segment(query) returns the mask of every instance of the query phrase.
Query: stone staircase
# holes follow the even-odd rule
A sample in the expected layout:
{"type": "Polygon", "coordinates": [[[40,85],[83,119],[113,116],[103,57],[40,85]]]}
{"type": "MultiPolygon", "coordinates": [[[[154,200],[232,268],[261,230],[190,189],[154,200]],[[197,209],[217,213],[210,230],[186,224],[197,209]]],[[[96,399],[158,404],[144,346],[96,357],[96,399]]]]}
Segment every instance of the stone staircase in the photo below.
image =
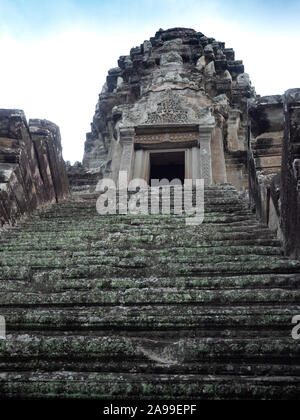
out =
{"type": "Polygon", "coordinates": [[[8,339],[0,341],[0,398],[28,398],[177,399],[297,399],[300,395],[300,344],[291,337],[293,316],[300,314],[300,263],[283,257],[280,244],[268,229],[257,222],[231,185],[207,187],[205,194],[205,220],[201,226],[185,226],[185,215],[124,216],[120,215],[100,216],[95,211],[95,195],[78,196],[43,210],[0,237],[0,314],[6,318],[8,339]]]}

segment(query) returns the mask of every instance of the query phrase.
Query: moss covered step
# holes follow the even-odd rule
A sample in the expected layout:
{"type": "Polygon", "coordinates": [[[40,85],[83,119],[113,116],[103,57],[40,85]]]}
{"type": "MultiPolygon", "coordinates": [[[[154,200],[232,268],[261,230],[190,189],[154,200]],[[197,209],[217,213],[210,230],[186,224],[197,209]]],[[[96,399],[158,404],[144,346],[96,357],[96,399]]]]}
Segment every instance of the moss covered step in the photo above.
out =
{"type": "Polygon", "coordinates": [[[172,276],[176,277],[181,276],[212,276],[229,275],[266,274],[280,274],[299,273],[299,262],[282,260],[275,260],[270,257],[267,259],[262,256],[261,258],[243,262],[239,260],[230,263],[226,258],[223,262],[208,262],[202,264],[198,261],[194,263],[166,262],[163,265],[159,263],[145,263],[145,260],[137,257],[133,260],[128,258],[128,261],[120,260],[117,264],[89,265],[86,264],[80,265],[73,264],[66,268],[54,268],[59,265],[54,259],[53,264],[47,260],[44,265],[40,264],[29,268],[20,265],[20,274],[15,266],[0,267],[0,275],[2,280],[9,279],[14,279],[31,278],[33,269],[42,271],[49,270],[49,276],[53,279],[65,279],[90,278],[133,277],[131,278],[149,277],[154,275],[164,277],[172,276]]]}
{"type": "MultiPolygon", "coordinates": [[[[83,202],[71,201],[62,203],[62,205],[52,208],[43,212],[42,215],[50,214],[52,212],[56,210],[61,211],[68,210],[71,208],[74,210],[94,210],[95,212],[97,200],[91,200],[83,202]]],[[[205,205],[210,206],[216,206],[231,205],[238,206],[241,208],[245,207],[245,203],[236,198],[236,196],[231,195],[218,196],[214,196],[206,195],[204,198],[205,205]]],[[[159,198],[159,203],[170,203],[172,205],[177,202],[173,195],[171,195],[170,198],[162,199],[161,195],[159,198]]],[[[192,202],[194,205],[198,202],[195,200],[191,201],[191,196],[187,196],[185,199],[182,195],[179,199],[182,203],[186,202],[187,203],[192,202]]],[[[148,202],[151,206],[150,194],[148,202]]],[[[117,204],[119,203],[119,199],[117,195],[117,204]]],[[[155,196],[157,201],[159,197],[155,196]]]]}
{"type": "MultiPolygon", "coordinates": [[[[79,209],[75,210],[66,208],[64,210],[60,209],[58,212],[54,210],[45,214],[41,220],[54,219],[61,218],[73,220],[80,220],[80,218],[96,216],[105,217],[97,214],[96,205],[95,208],[87,209],[79,209]],[[76,213],[73,212],[76,211],[76,213]]],[[[243,208],[238,204],[224,204],[222,205],[205,205],[204,212],[209,215],[213,215],[224,214],[224,216],[234,214],[236,217],[240,215],[251,217],[251,213],[244,212],[243,208]]],[[[167,209],[163,211],[162,215],[170,215],[176,217],[178,214],[187,217],[187,213],[183,211],[178,211],[173,208],[167,207],[167,209]]],[[[151,214],[151,209],[149,206],[146,213],[151,214]]],[[[119,209],[117,208],[116,216],[120,215],[119,214],[119,209]]]]}
{"type": "Polygon", "coordinates": [[[49,291],[56,292],[68,290],[80,290],[84,291],[91,290],[125,290],[133,288],[150,288],[154,289],[159,288],[171,288],[179,290],[194,289],[224,290],[229,289],[260,289],[269,288],[296,289],[300,289],[300,274],[281,275],[279,274],[265,274],[228,276],[196,277],[189,276],[185,277],[160,277],[128,278],[97,278],[93,279],[85,278],[72,279],[51,275],[47,272],[33,273],[31,277],[23,280],[6,280],[2,286],[4,291],[15,291],[24,290],[25,285],[28,291],[49,291]]]}
{"type": "MultiPolygon", "coordinates": [[[[170,217],[159,217],[151,216],[151,218],[143,216],[131,217],[121,217],[110,218],[97,215],[87,218],[80,222],[80,228],[84,231],[94,230],[95,224],[101,222],[101,227],[108,230],[111,226],[121,228],[126,227],[127,229],[132,226],[139,226],[152,227],[158,224],[164,229],[175,227],[179,229],[186,229],[185,217],[178,217],[174,216],[170,217]]],[[[65,220],[65,218],[57,219],[50,219],[45,225],[45,221],[41,219],[32,220],[21,226],[23,227],[15,230],[15,232],[37,232],[41,229],[40,231],[52,231],[53,228],[57,231],[64,230],[70,231],[74,230],[78,231],[79,224],[78,220],[65,220]]],[[[266,226],[260,225],[253,219],[242,220],[233,222],[229,225],[222,223],[214,223],[214,220],[205,217],[203,224],[198,227],[209,229],[219,229],[223,230],[236,229],[258,229],[259,227],[267,231],[266,226]]]]}
{"type": "Polygon", "coordinates": [[[23,359],[9,359],[8,363],[0,361],[0,367],[1,371],[9,366],[9,372],[15,372],[19,370],[23,372],[38,371],[39,373],[50,371],[62,371],[89,372],[118,373],[122,368],[122,373],[129,374],[133,372],[142,375],[151,373],[161,375],[161,374],[176,375],[221,375],[226,376],[239,375],[251,377],[260,376],[277,376],[286,377],[299,376],[300,370],[300,365],[282,364],[282,360],[266,362],[267,361],[258,362],[260,361],[249,360],[244,364],[239,363],[239,359],[228,362],[222,361],[192,362],[176,364],[158,363],[155,361],[139,361],[132,359],[117,362],[112,360],[90,359],[86,362],[79,359],[75,360],[77,361],[56,359],[49,360],[43,359],[34,358],[25,360],[23,359]]]}
{"type": "Polygon", "coordinates": [[[291,320],[297,311],[297,305],[286,307],[272,305],[224,307],[212,306],[190,306],[179,304],[168,305],[167,312],[165,304],[153,306],[145,304],[144,306],[108,306],[90,307],[74,306],[68,309],[51,307],[9,308],[1,308],[1,313],[6,319],[7,332],[34,331],[67,331],[71,334],[75,331],[97,331],[100,335],[112,330],[121,330],[135,335],[138,330],[140,336],[150,335],[152,339],[159,335],[159,331],[163,331],[163,337],[175,336],[177,339],[179,328],[185,336],[199,336],[208,335],[220,337],[253,337],[253,334],[259,336],[268,334],[272,337],[280,336],[286,338],[290,335],[291,320]]]}
{"type": "Polygon", "coordinates": [[[103,265],[106,267],[112,267],[121,268],[125,267],[132,268],[149,268],[164,264],[165,267],[170,267],[174,264],[182,264],[182,269],[187,268],[201,266],[206,271],[206,265],[225,263],[232,266],[235,263],[268,263],[270,267],[284,261],[287,269],[293,268],[299,269],[300,265],[292,262],[287,263],[283,260],[280,261],[277,256],[255,255],[218,255],[213,255],[202,253],[194,255],[190,253],[184,254],[169,252],[169,255],[157,252],[157,254],[148,252],[133,252],[115,253],[116,255],[107,254],[101,255],[90,255],[86,253],[81,254],[77,253],[73,254],[63,253],[59,255],[42,257],[39,255],[30,254],[25,257],[21,254],[7,254],[0,256],[0,266],[18,266],[27,265],[34,269],[43,267],[46,268],[62,268],[88,266],[103,265]]]}
{"type": "MultiPolygon", "coordinates": [[[[100,257],[112,255],[122,258],[131,258],[137,256],[164,257],[175,257],[190,256],[194,258],[204,256],[213,256],[217,255],[230,256],[235,256],[250,255],[254,257],[263,255],[270,256],[282,256],[282,251],[280,247],[239,246],[219,247],[194,247],[192,243],[184,247],[176,247],[169,244],[161,250],[145,248],[140,247],[130,250],[123,249],[118,247],[105,249],[92,246],[87,246],[87,242],[77,245],[61,247],[56,247],[52,249],[43,248],[43,258],[52,258],[54,249],[58,257],[100,257]]],[[[24,248],[6,249],[0,253],[0,261],[4,262],[6,266],[10,258],[22,258],[24,255],[24,248]]],[[[39,258],[41,254],[41,249],[32,249],[28,248],[26,252],[26,256],[27,260],[39,258]]]]}
{"type": "Polygon", "coordinates": [[[300,289],[300,262],[289,260],[282,255],[281,244],[268,229],[260,224],[232,185],[211,186],[205,190],[205,217],[202,225],[186,227],[185,216],[167,215],[129,216],[119,215],[101,216],[96,213],[97,194],[82,195],[44,209],[0,236],[0,314],[6,318],[7,341],[0,341],[0,394],[6,398],[140,398],[207,398],[299,398],[300,366],[299,343],[291,338],[292,318],[299,313],[300,289]]]}
{"type": "Polygon", "coordinates": [[[77,291],[68,291],[59,293],[23,292],[24,293],[16,292],[11,293],[3,292],[0,295],[0,307],[26,306],[39,306],[43,305],[50,306],[69,306],[76,305],[89,306],[98,305],[125,305],[166,304],[164,305],[183,303],[181,304],[222,305],[234,305],[247,304],[251,305],[276,303],[280,301],[283,304],[296,304],[300,298],[300,290],[278,289],[238,289],[228,289],[223,291],[217,290],[206,290],[190,289],[183,291],[175,289],[128,289],[124,291],[109,291],[95,290],[87,292],[77,291]]]}
{"type": "Polygon", "coordinates": [[[198,399],[210,400],[221,399],[299,399],[300,378],[296,376],[273,376],[269,377],[265,375],[260,376],[224,375],[166,375],[148,374],[142,375],[138,373],[125,374],[121,373],[110,374],[106,373],[87,372],[59,371],[46,373],[37,371],[33,373],[12,372],[0,374],[0,394],[10,398],[18,397],[27,399],[32,398],[37,399],[41,398],[52,399],[62,398],[84,399],[107,399],[111,401],[115,399],[189,399],[193,400],[198,399]]]}
{"type": "Polygon", "coordinates": [[[14,292],[26,290],[28,292],[50,292],[55,293],[65,291],[124,290],[135,288],[143,289],[144,288],[176,288],[177,290],[196,289],[220,290],[233,289],[262,289],[267,288],[296,289],[300,289],[300,274],[281,275],[277,274],[265,274],[228,276],[196,277],[189,276],[185,277],[157,277],[125,278],[96,278],[92,279],[86,278],[63,278],[57,274],[56,276],[48,272],[24,272],[24,277],[21,279],[6,280],[1,282],[1,292],[14,292]]]}
{"type": "MultiPolygon", "coordinates": [[[[108,216],[92,216],[94,217],[85,218],[81,226],[81,218],[78,219],[72,218],[69,223],[63,217],[59,223],[58,218],[54,218],[49,221],[49,226],[47,221],[40,221],[43,228],[40,233],[46,232],[47,233],[65,231],[93,231],[96,229],[116,230],[116,227],[122,227],[131,228],[131,226],[138,226],[142,228],[150,228],[159,225],[162,230],[169,229],[176,226],[180,229],[184,229],[191,230],[191,228],[187,227],[185,221],[185,215],[179,218],[176,216],[164,216],[159,218],[149,217],[152,223],[147,223],[147,218],[145,222],[145,216],[137,216],[133,217],[127,216],[125,220],[122,216],[115,216],[108,221],[108,216]]],[[[224,227],[233,228],[236,226],[243,226],[247,229],[256,228],[265,228],[256,223],[254,219],[244,215],[224,215],[224,213],[206,214],[202,225],[199,225],[202,229],[209,225],[216,229],[224,227]]],[[[17,238],[23,233],[39,234],[39,229],[35,229],[39,227],[38,221],[32,224],[25,223],[10,230],[9,239],[17,238]]],[[[6,235],[5,239],[0,237],[1,244],[5,244],[6,235]]]]}
{"type": "Polygon", "coordinates": [[[55,253],[60,250],[68,251],[77,250],[86,250],[90,249],[94,250],[121,249],[131,249],[135,250],[140,248],[155,250],[158,248],[162,248],[166,249],[174,247],[174,243],[180,248],[189,248],[206,249],[210,248],[214,256],[214,249],[226,249],[232,247],[241,248],[245,248],[246,246],[263,248],[268,247],[281,249],[281,243],[276,239],[259,239],[237,240],[233,242],[229,240],[223,241],[200,240],[187,242],[177,237],[176,241],[166,242],[166,235],[143,235],[137,238],[136,236],[124,237],[121,235],[110,236],[109,241],[107,239],[90,241],[87,237],[83,238],[74,236],[71,237],[57,238],[56,241],[44,239],[43,241],[40,237],[38,241],[32,238],[17,244],[14,242],[8,243],[3,251],[14,251],[24,252],[25,256],[28,250],[37,250],[41,251],[48,250],[55,253]]]}
{"type": "Polygon", "coordinates": [[[273,360],[277,362],[281,359],[295,363],[300,362],[300,347],[292,337],[278,339],[270,337],[266,338],[257,338],[254,343],[253,338],[248,339],[228,338],[188,338],[172,340],[163,340],[157,341],[145,338],[101,336],[84,335],[68,336],[53,335],[8,334],[6,341],[0,341],[0,360],[37,358],[50,360],[60,358],[66,358],[70,360],[82,360],[87,362],[91,360],[111,360],[126,361],[130,359],[139,362],[148,360],[166,364],[172,364],[207,361],[227,361],[236,360],[242,357],[244,362],[264,360],[273,360]]]}
{"type": "MultiPolygon", "coordinates": [[[[102,228],[95,226],[93,230],[82,231],[78,230],[65,230],[59,233],[59,239],[78,237],[82,239],[88,239],[92,241],[106,237],[109,241],[111,235],[114,240],[115,233],[126,237],[150,235],[157,237],[164,235],[165,238],[171,240],[175,238],[183,236],[188,239],[195,238],[195,240],[199,239],[224,240],[256,239],[265,238],[273,238],[273,235],[263,229],[240,229],[224,230],[220,229],[220,231],[214,228],[199,227],[196,232],[189,228],[181,229],[176,230],[176,226],[162,229],[158,226],[152,228],[143,226],[139,227],[132,227],[129,229],[124,229],[124,226],[108,229],[102,228]]],[[[58,236],[56,232],[37,232],[35,235],[36,238],[42,240],[54,240],[54,238],[58,236]]],[[[32,238],[32,232],[24,232],[17,237],[23,241],[32,238]]],[[[14,235],[10,237],[13,239],[14,235]]]]}
{"type": "MultiPolygon", "coordinates": [[[[226,241],[231,241],[231,245],[235,245],[235,241],[268,239],[273,240],[273,236],[263,231],[257,230],[251,230],[248,232],[229,232],[207,231],[204,229],[200,229],[194,232],[190,229],[179,231],[175,229],[166,230],[162,230],[158,227],[152,228],[137,228],[123,231],[118,229],[108,231],[95,227],[94,231],[65,231],[60,233],[58,238],[57,232],[42,233],[38,233],[34,236],[36,240],[48,242],[52,241],[52,243],[59,239],[61,240],[76,239],[78,242],[82,240],[88,240],[92,243],[101,240],[106,241],[107,245],[113,245],[116,240],[123,241],[138,240],[142,237],[152,238],[152,241],[157,240],[164,240],[166,243],[178,245],[178,241],[181,241],[182,246],[192,242],[194,246],[198,246],[198,242],[213,242],[218,241],[222,242],[226,241]]],[[[21,233],[18,239],[23,243],[32,240],[32,233],[21,233]]],[[[17,238],[12,235],[12,240],[17,238]]],[[[276,244],[280,244],[277,240],[276,244]]],[[[218,244],[222,247],[222,243],[218,244]]]]}
{"type": "MultiPolygon", "coordinates": [[[[165,262],[164,265],[150,263],[146,266],[144,260],[137,258],[135,260],[121,261],[117,264],[90,265],[84,264],[82,266],[74,264],[66,268],[58,268],[56,263],[51,264],[47,262],[45,265],[39,265],[30,269],[24,268],[23,275],[18,274],[16,267],[1,267],[0,270],[1,279],[16,279],[31,278],[33,269],[43,271],[48,270],[50,279],[76,279],[85,277],[90,279],[99,278],[124,277],[130,277],[134,278],[149,277],[154,275],[164,277],[175,276],[173,277],[184,276],[217,276],[224,275],[228,276],[232,275],[263,274],[282,274],[299,273],[299,264],[293,261],[277,260],[265,259],[261,256],[261,260],[247,261],[243,263],[241,261],[231,262],[226,261],[213,263],[201,264],[199,261],[193,264],[185,264],[177,262],[165,262]],[[18,276],[13,276],[17,273],[18,276]]],[[[20,266],[21,271],[23,267],[20,266]]]]}

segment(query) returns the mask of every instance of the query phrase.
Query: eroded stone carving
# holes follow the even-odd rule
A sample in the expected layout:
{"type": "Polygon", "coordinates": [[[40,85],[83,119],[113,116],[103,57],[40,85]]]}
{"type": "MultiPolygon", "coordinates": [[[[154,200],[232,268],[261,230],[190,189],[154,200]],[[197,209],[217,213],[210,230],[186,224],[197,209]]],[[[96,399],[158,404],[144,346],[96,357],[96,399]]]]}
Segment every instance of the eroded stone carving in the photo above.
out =
{"type": "Polygon", "coordinates": [[[187,123],[189,119],[188,118],[188,112],[182,105],[182,101],[180,97],[172,92],[173,91],[168,91],[164,100],[158,104],[156,111],[149,114],[147,119],[146,124],[157,124],[178,123],[176,124],[183,123],[187,123]]]}

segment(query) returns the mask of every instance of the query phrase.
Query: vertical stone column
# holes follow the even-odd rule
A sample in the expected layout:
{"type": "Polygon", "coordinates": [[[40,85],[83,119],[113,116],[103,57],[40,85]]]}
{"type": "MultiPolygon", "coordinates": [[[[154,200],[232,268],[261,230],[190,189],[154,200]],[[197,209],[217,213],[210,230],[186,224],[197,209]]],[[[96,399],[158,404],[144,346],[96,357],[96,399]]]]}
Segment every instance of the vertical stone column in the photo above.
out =
{"type": "Polygon", "coordinates": [[[149,152],[145,150],[141,149],[134,152],[134,165],[133,176],[134,180],[136,178],[143,179],[147,182],[149,182],[149,152]]]}
{"type": "Polygon", "coordinates": [[[192,179],[192,164],[191,153],[191,149],[186,149],[185,156],[185,179],[192,179]]]}
{"type": "Polygon", "coordinates": [[[240,117],[241,113],[239,110],[233,109],[229,111],[228,126],[227,130],[228,130],[227,142],[229,151],[236,151],[240,149],[239,146],[238,132],[240,124],[240,117]]]}
{"type": "Polygon", "coordinates": [[[201,179],[201,170],[200,155],[200,151],[199,147],[193,147],[191,150],[191,160],[192,178],[193,180],[197,179],[201,179]]]}
{"type": "Polygon", "coordinates": [[[201,173],[201,177],[204,179],[205,185],[212,185],[212,176],[211,153],[211,138],[213,126],[199,126],[200,138],[200,159],[201,173]]]}
{"type": "Polygon", "coordinates": [[[281,209],[280,222],[283,235],[283,242],[285,253],[291,257],[300,259],[300,172],[299,168],[300,154],[300,89],[291,89],[286,91],[283,97],[284,103],[285,127],[285,131],[282,154],[281,181],[280,195],[281,205],[281,209]]]}
{"type": "Polygon", "coordinates": [[[122,153],[120,167],[120,171],[127,171],[128,181],[128,182],[132,179],[133,166],[134,144],[134,138],[135,132],[134,127],[124,127],[120,128],[120,142],[123,148],[122,153]]]}
{"type": "Polygon", "coordinates": [[[216,125],[212,132],[211,147],[211,154],[212,168],[213,182],[218,184],[226,183],[227,181],[226,165],[225,160],[223,138],[223,127],[224,117],[219,114],[215,117],[216,121],[216,125]]]}

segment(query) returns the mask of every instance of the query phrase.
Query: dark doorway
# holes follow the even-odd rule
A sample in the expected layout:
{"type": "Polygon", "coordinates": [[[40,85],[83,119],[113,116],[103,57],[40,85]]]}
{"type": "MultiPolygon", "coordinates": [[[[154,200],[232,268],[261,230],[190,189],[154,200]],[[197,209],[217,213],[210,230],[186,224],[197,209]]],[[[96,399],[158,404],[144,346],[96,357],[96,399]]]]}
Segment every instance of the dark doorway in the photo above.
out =
{"type": "Polygon", "coordinates": [[[150,184],[152,179],[166,179],[170,181],[174,179],[180,179],[181,182],[184,183],[185,173],[185,154],[184,150],[179,152],[170,152],[154,153],[150,153],[150,184]]]}

